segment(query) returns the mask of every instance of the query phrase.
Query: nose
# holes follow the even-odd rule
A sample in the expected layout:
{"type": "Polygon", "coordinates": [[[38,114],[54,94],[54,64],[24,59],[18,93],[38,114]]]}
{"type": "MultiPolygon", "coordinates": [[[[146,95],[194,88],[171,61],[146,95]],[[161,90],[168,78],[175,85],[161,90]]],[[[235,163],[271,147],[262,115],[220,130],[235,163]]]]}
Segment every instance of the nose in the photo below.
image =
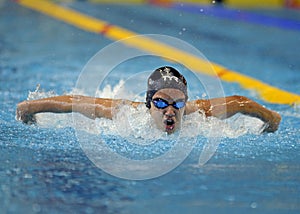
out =
{"type": "Polygon", "coordinates": [[[170,117],[174,117],[175,116],[175,112],[173,107],[172,106],[168,106],[166,109],[165,114],[164,112],[165,116],[170,117]]]}

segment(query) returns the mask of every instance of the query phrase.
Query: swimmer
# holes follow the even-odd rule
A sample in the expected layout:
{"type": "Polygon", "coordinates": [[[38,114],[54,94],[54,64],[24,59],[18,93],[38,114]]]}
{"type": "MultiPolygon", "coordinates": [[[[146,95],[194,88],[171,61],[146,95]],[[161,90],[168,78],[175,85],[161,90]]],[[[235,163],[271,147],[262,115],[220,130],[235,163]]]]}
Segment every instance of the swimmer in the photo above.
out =
{"type": "Polygon", "coordinates": [[[35,114],[44,112],[63,113],[78,112],[91,119],[100,118],[105,118],[112,119],[115,113],[121,105],[130,105],[136,108],[140,105],[146,105],[157,127],[163,131],[170,134],[179,129],[183,115],[187,115],[196,112],[203,114],[207,117],[216,117],[222,119],[229,118],[237,113],[241,113],[247,115],[258,118],[265,123],[263,132],[275,132],[278,128],[281,118],[279,114],[266,108],[255,102],[243,96],[230,96],[223,98],[215,98],[206,100],[202,99],[188,101],[187,83],[184,77],[176,69],[166,66],[157,69],[152,73],[148,79],[148,87],[146,97],[146,102],[135,102],[127,100],[117,99],[99,98],[77,95],[67,95],[45,98],[36,100],[24,101],[17,105],[16,118],[28,124],[35,123],[35,114]]]}

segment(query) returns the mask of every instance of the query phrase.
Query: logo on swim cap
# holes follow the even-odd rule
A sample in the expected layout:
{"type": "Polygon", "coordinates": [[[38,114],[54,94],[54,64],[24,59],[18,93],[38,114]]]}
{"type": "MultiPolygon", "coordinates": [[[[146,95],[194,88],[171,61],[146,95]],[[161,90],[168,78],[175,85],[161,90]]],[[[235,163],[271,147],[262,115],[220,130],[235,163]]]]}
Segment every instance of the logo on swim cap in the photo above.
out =
{"type": "Polygon", "coordinates": [[[170,80],[169,81],[175,80],[178,84],[179,79],[171,73],[171,69],[169,67],[165,67],[164,70],[160,70],[160,72],[164,81],[170,80]]]}

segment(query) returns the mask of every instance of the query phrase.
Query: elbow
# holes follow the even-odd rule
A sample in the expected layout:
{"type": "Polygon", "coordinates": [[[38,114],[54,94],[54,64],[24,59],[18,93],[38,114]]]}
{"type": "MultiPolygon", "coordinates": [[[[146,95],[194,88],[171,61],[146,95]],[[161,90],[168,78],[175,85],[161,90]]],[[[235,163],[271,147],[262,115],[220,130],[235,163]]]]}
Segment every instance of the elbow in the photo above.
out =
{"type": "Polygon", "coordinates": [[[252,101],[253,100],[251,100],[248,98],[244,96],[236,95],[230,96],[233,97],[231,98],[240,103],[252,101]]]}
{"type": "Polygon", "coordinates": [[[254,103],[252,100],[244,96],[237,95],[233,95],[231,99],[233,101],[233,105],[239,113],[253,113],[254,103]]]}

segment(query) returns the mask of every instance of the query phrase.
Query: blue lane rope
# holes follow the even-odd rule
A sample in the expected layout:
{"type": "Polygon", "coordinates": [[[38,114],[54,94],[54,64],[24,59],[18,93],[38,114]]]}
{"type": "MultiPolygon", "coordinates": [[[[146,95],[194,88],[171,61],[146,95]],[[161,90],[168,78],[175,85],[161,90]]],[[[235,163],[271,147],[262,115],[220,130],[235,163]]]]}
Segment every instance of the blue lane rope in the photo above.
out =
{"type": "Polygon", "coordinates": [[[210,6],[190,4],[184,4],[174,3],[169,7],[176,9],[188,12],[216,17],[229,19],[232,20],[258,24],[268,26],[280,28],[289,30],[293,30],[300,31],[300,21],[296,20],[275,17],[248,12],[243,10],[236,9],[232,9],[221,6],[210,6]]]}

